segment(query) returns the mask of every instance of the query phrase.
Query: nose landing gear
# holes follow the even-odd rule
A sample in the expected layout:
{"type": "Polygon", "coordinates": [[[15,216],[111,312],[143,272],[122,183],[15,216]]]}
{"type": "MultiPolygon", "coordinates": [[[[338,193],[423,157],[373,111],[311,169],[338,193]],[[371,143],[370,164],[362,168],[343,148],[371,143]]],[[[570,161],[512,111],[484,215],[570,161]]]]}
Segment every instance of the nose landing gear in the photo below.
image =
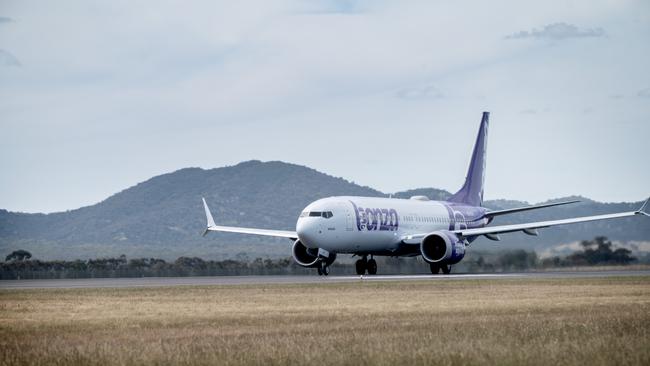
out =
{"type": "Polygon", "coordinates": [[[377,264],[375,260],[371,258],[367,263],[366,269],[369,275],[376,275],[377,273],[377,264]]]}
{"type": "Polygon", "coordinates": [[[329,266],[324,262],[322,261],[317,269],[318,274],[326,276],[329,275],[330,269],[329,271],[329,266]]]}
{"type": "Polygon", "coordinates": [[[366,273],[366,270],[369,275],[375,275],[377,272],[377,263],[372,257],[372,255],[370,260],[367,259],[367,256],[362,256],[364,257],[360,259],[355,262],[355,266],[356,272],[358,275],[362,275],[366,273]]]}

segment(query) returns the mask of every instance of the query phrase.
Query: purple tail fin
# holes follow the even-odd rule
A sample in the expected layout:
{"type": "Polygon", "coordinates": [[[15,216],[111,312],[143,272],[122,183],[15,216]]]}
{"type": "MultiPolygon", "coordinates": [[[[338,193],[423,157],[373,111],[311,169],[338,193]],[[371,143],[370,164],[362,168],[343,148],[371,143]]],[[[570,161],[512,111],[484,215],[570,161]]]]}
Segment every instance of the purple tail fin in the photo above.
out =
{"type": "Polygon", "coordinates": [[[483,190],[486,160],[487,138],[489,119],[489,112],[483,112],[482,120],[474,148],[465,182],[461,189],[448,200],[452,202],[462,203],[474,206],[481,206],[483,201],[483,190]]]}

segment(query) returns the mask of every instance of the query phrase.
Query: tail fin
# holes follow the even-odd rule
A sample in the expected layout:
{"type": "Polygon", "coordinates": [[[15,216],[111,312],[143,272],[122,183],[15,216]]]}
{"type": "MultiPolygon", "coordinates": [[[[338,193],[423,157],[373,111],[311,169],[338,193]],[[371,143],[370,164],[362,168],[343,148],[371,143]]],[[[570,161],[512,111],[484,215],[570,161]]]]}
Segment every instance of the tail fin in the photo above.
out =
{"type": "Polygon", "coordinates": [[[486,160],[487,138],[489,119],[489,112],[483,112],[482,120],[474,148],[465,182],[461,189],[448,200],[452,202],[462,203],[474,206],[481,206],[483,201],[483,192],[485,169],[486,160]]]}

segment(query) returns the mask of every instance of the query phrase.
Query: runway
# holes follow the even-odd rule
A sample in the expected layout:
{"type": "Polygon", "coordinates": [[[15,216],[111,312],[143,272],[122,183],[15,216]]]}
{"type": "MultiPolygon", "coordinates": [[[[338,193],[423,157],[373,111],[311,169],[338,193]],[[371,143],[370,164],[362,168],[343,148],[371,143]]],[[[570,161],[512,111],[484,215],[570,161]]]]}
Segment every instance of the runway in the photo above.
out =
{"type": "Polygon", "coordinates": [[[466,280],[532,279],[592,278],[599,277],[644,276],[650,280],[650,270],[635,270],[633,271],[574,271],[476,274],[424,275],[386,275],[364,276],[266,276],[226,276],[204,277],[158,277],[122,278],[63,279],[39,280],[0,280],[0,289],[49,289],[84,288],[121,288],[144,287],[179,286],[242,285],[302,284],[350,283],[356,282],[391,281],[443,281],[466,280]]]}

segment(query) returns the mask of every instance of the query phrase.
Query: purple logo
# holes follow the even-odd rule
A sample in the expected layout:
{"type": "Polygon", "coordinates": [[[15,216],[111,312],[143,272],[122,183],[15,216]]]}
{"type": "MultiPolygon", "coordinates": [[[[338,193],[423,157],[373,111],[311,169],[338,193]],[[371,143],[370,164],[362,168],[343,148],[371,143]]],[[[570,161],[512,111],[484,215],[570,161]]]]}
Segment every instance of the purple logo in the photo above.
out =
{"type": "Polygon", "coordinates": [[[399,226],[399,219],[397,211],[394,209],[378,208],[364,208],[355,204],[354,202],[350,201],[354,207],[356,219],[357,227],[359,231],[396,231],[399,226]]]}

